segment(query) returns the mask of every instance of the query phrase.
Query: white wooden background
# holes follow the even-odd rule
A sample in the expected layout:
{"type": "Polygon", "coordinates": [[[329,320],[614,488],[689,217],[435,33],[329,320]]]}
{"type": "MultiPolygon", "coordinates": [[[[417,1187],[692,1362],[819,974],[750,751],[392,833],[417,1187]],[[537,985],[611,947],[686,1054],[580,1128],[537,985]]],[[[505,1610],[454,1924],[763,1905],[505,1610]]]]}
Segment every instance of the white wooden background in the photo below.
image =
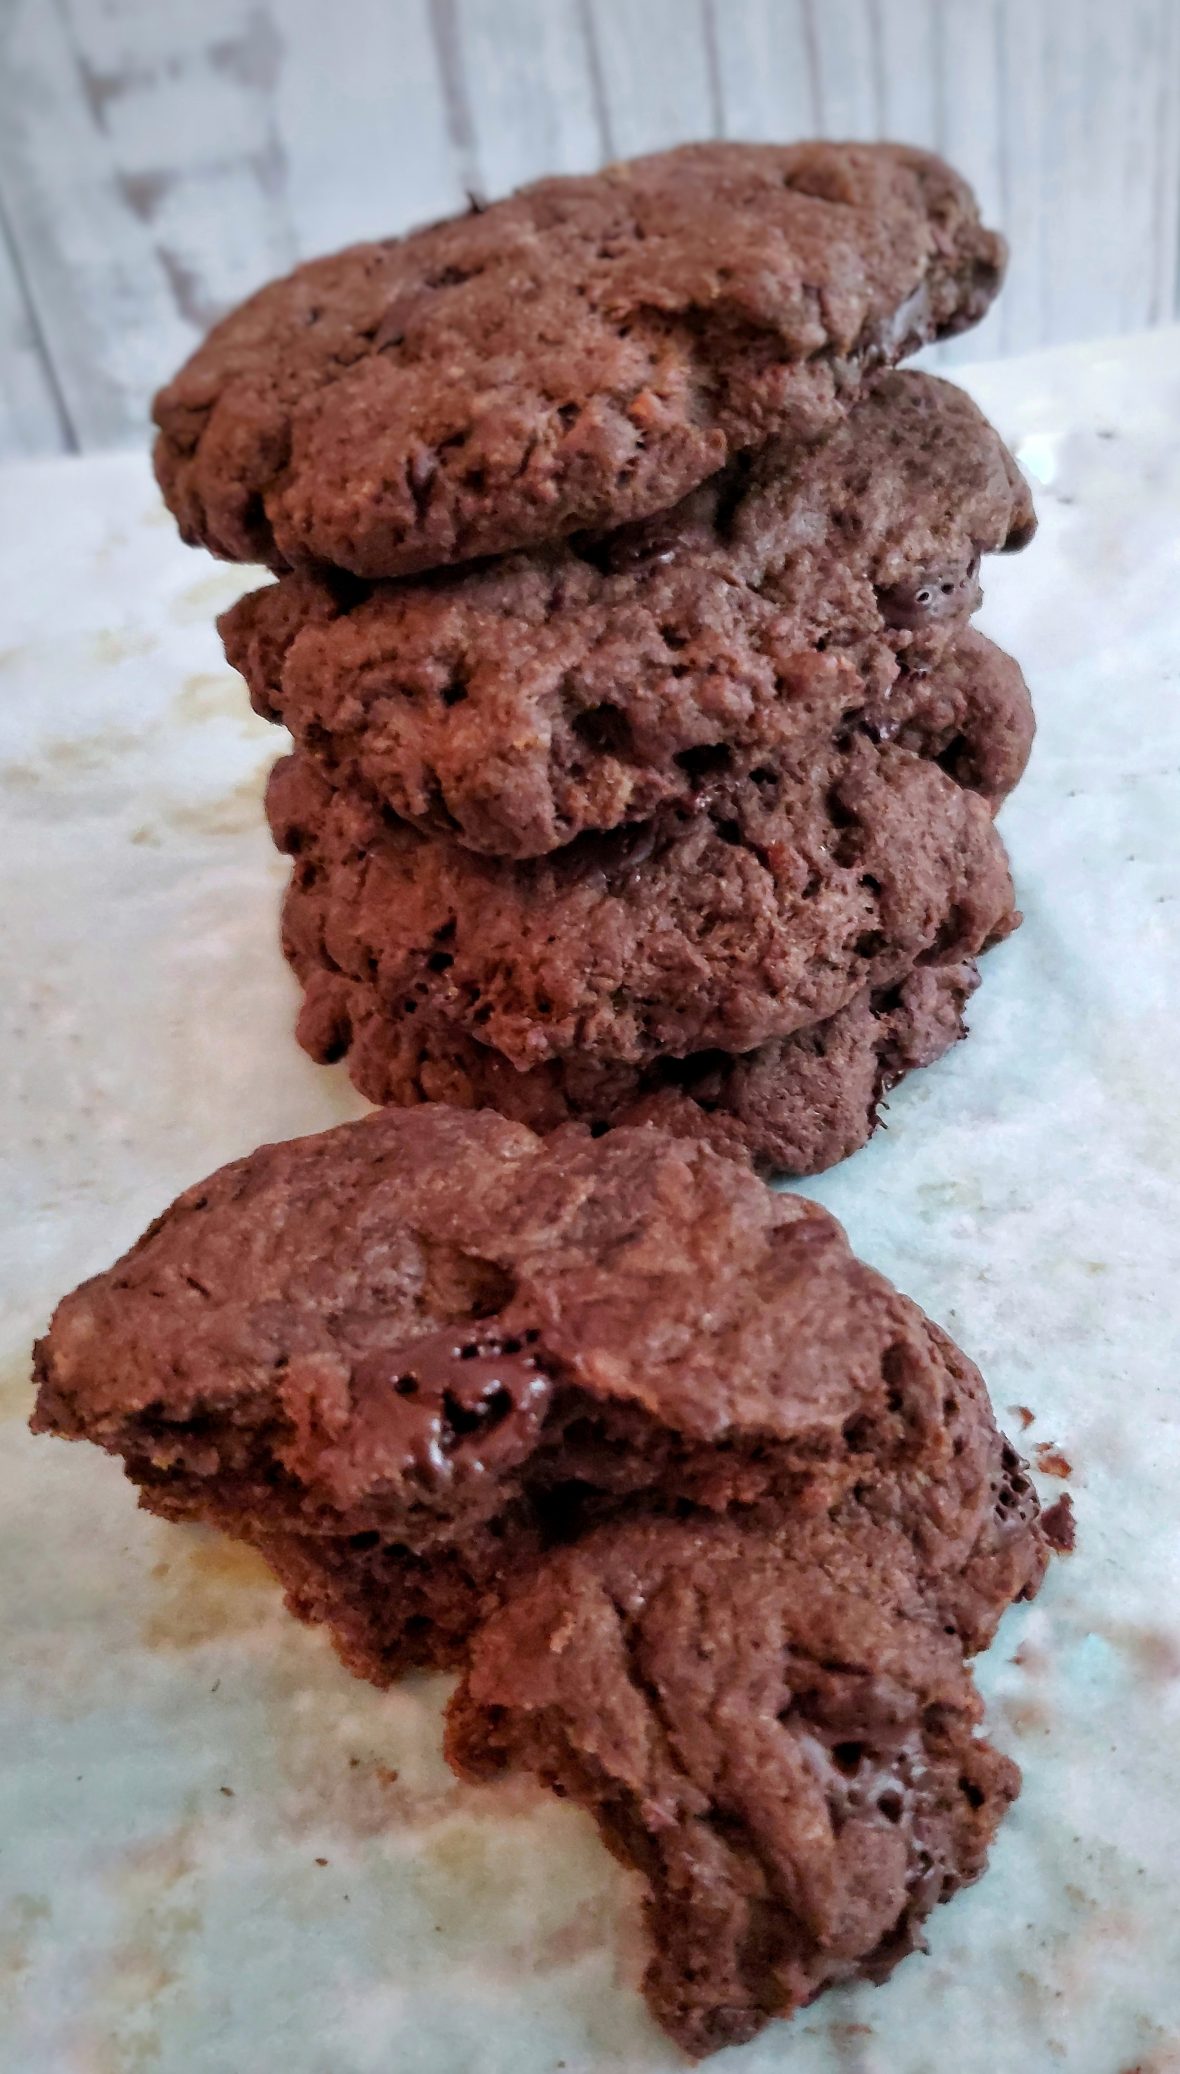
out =
{"type": "Polygon", "coordinates": [[[571,170],[690,137],[896,136],[939,148],[964,170],[1015,247],[1009,284],[997,312],[949,357],[997,353],[1161,323],[1177,316],[1180,284],[1180,0],[0,0],[0,454],[104,447],[143,439],[148,398],[220,311],[297,257],[449,212],[471,191],[494,195],[544,170],[571,170]]]}

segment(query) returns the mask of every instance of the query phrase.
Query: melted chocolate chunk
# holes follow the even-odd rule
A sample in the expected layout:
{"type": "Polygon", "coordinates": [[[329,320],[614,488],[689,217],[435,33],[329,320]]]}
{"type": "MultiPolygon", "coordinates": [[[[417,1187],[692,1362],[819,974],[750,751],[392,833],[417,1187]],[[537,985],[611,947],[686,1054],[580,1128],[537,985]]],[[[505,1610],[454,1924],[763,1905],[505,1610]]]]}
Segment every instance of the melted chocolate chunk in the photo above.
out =
{"type": "Polygon", "coordinates": [[[356,1367],[354,1386],[356,1400],[379,1406],[382,1433],[402,1450],[407,1468],[418,1481],[434,1487],[447,1483],[460,1462],[465,1471],[496,1472],[525,1457],[535,1441],[552,1393],[551,1379],[538,1367],[535,1330],[504,1340],[453,1327],[364,1358],[356,1367]]]}

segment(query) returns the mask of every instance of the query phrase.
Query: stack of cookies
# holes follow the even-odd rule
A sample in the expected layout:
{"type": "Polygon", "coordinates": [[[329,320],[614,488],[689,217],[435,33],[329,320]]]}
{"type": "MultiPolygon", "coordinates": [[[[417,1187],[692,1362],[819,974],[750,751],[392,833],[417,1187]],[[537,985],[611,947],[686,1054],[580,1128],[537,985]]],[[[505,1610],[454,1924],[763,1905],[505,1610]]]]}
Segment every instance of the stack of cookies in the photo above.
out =
{"type": "Polygon", "coordinates": [[[157,472],[186,537],[234,559],[267,561],[280,579],[232,608],[221,630],[258,711],[288,727],[297,747],[273,775],[267,806],[276,843],[293,857],[283,945],[305,991],[298,1037],[316,1059],[346,1059],[355,1084],[377,1104],[491,1106],[543,1133],[564,1122],[659,1122],[781,1172],[816,1172],[865,1141],[884,1090],[958,1037],[979,954],[1015,924],[1008,866],[991,815],[1024,769],[1033,723],[1020,669],[972,629],[981,554],[1022,545],[1034,529],[1028,493],[1004,445],[964,394],[928,375],[892,371],[907,352],[978,321],[999,285],[1004,253],[961,182],[937,160],[896,146],[714,144],[543,183],[465,218],[304,266],[227,318],[158,400],[157,472]]]}
{"type": "Polygon", "coordinates": [[[691,2055],[742,2041],[839,1980],[882,1976],[920,1940],[923,1918],[979,1870],[1019,1775],[985,1740],[969,1660],[1071,1537],[1067,1499],[1044,1515],[971,1362],[907,1300],[857,1259],[827,1213],[748,1171],[819,1169],[868,1136],[883,1089],[954,1041],[980,953],[1017,919],[993,812],[1023,771],[1033,724],[1019,668],[970,628],[982,553],[1022,545],[1034,526],[1026,488],[997,435],[956,389],[893,363],[981,316],[998,284],[1003,250],[940,162],[896,147],[714,145],[543,184],[465,219],[304,267],[227,319],[158,401],[158,473],[186,537],[279,575],[228,613],[222,632],[258,709],[295,737],[268,791],[272,832],[293,860],[283,942],[306,993],[298,1033],[315,1058],[342,1058],[379,1111],[319,1136],[262,1148],[182,1195],[119,1263],[64,1299],[36,1353],[38,1428],[114,1452],[153,1512],[218,1525],[267,1557],[298,1615],[325,1623],[345,1664],[382,1684],[414,1665],[458,1668],[446,1751],[468,1778],[521,1767],[583,1803],[645,1886],[651,2009],[691,2055]]]}

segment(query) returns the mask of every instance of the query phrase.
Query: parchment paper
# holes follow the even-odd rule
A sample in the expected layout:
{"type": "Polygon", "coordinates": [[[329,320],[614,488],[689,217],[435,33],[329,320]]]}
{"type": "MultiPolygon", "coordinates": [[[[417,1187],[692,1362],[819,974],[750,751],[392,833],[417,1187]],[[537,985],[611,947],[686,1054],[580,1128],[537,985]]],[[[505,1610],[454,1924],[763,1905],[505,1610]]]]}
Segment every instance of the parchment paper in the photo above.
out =
{"type": "MultiPolygon", "coordinates": [[[[437,1755],[441,1679],[380,1695],[347,1678],[323,1639],[288,1620],[262,1568],[225,1543],[140,1516],[116,1466],[91,1450],[27,1438],[27,1346],[60,1292],[112,1259],[179,1188],[251,1145],[360,1112],[343,1076],[304,1062],[290,1034],[295,995],[275,945],[281,865],[262,831],[259,788],[282,739],[254,719],[220,656],[211,617],[249,581],[179,547],[138,456],[34,464],[0,473],[0,805],[3,813],[4,1285],[0,1447],[0,2064],[7,2074],[651,2074],[683,2064],[649,2023],[634,1988],[642,1960],[634,1889],[579,1815],[526,1788],[463,1790],[437,1755]]],[[[1025,1766],[1026,1787],[983,1883],[935,1917],[930,1948],[881,1988],[843,1992],[723,2062],[742,2074],[789,2066],[800,2074],[1173,2074],[1180,2066],[1180,1443],[1177,1049],[1180,783],[1180,332],[987,367],[966,379],[1037,483],[1043,530],[1028,554],[988,569],[984,626],[1024,660],[1042,723],[1031,774],[1003,816],[1027,922],[987,963],[970,1042],[893,1098],[886,1134],[812,1189],[846,1221],[855,1244],[950,1328],[983,1367],[999,1407],[1026,1405],[1047,1472],[1068,1460],[1081,1541],[1033,1607],[1012,1612],[983,1671],[996,1736],[1025,1766]]]]}

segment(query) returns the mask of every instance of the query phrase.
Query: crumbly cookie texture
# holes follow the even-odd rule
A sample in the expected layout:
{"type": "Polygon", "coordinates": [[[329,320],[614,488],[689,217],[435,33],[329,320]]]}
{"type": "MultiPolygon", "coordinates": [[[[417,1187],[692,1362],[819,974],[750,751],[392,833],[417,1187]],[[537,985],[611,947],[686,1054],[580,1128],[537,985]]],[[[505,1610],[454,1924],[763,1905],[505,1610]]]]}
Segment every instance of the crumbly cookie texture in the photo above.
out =
{"type": "Polygon", "coordinates": [[[899,661],[926,668],[944,656],[979,603],[979,556],[1025,543],[1034,525],[1028,489],[998,436],[962,391],[922,373],[880,375],[830,438],[807,448],[772,446],[726,470],[661,519],[414,582],[362,585],[328,575],[296,574],[240,600],[220,621],[228,659],[245,675],[256,710],[284,725],[343,781],[358,778],[403,818],[488,853],[524,857],[553,850],[587,829],[606,829],[691,795],[695,773],[709,758],[754,766],[801,755],[827,712],[874,698],[885,719],[899,661]]]}
{"type": "Polygon", "coordinates": [[[646,516],[672,505],[739,452],[775,437],[814,438],[837,422],[865,372],[979,320],[998,289],[1006,254],[1002,239],[982,227],[969,188],[940,160],[903,146],[816,143],[787,146],[704,143],[609,167],[595,176],[548,179],[468,216],[311,262],[262,290],[218,325],[155,402],[157,477],[185,538],[225,557],[283,568],[327,564],[367,577],[396,576],[646,516]]]}
{"type": "Polygon", "coordinates": [[[281,762],[271,777],[267,803],[274,838],[295,860],[283,924],[288,955],[370,982],[387,1014],[427,1016],[481,1040],[522,1070],[570,1054],[635,1065],[712,1048],[743,1053],[835,1014],[864,989],[892,987],[921,960],[967,960],[1010,930],[1015,916],[1006,854],[984,802],[921,754],[858,732],[820,747],[796,768],[703,785],[693,806],[609,835],[585,836],[550,857],[522,862],[486,858],[393,821],[359,790],[332,790],[304,753],[281,762]]]}
{"type": "Polygon", "coordinates": [[[450,1708],[448,1751],[457,1770],[479,1780],[521,1766],[590,1810],[611,1850],[643,1877],[645,1925],[653,1951],[643,1984],[654,2016],[693,2057],[748,2040],[773,2017],[790,2015],[830,1984],[862,1975],[878,1981],[921,1940],[922,1918],[982,1871],[993,1833],[1020,1786],[1017,1767],[976,1735],[982,1708],[958,1646],[924,1606],[904,1538],[811,1523],[788,1540],[727,1525],[665,1521],[611,1524],[539,1565],[475,1639],[469,1668],[450,1708]]]}
{"type": "MultiPolygon", "coordinates": [[[[961,913],[942,948],[924,948],[917,961],[885,983],[867,980],[831,1014],[736,1054],[714,1047],[630,1062],[571,1049],[522,1069],[487,1040],[474,1016],[453,1015],[445,993],[406,992],[401,965],[383,968],[382,873],[361,842],[337,864],[320,847],[332,796],[309,762],[284,766],[273,781],[271,808],[276,837],[296,858],[285,910],[284,947],[305,991],[296,1034],[310,1056],[325,1064],[344,1058],[356,1086],[373,1102],[409,1105],[437,1099],[465,1107],[491,1106],[543,1133],[574,1119],[594,1126],[653,1121],[751,1160],[760,1171],[801,1175],[820,1171],[862,1145],[875,1127],[881,1097],[908,1072],[935,1061],[964,1032],[963,1009],[978,980],[974,958],[956,945],[961,913]]],[[[994,810],[1016,782],[1027,759],[1034,726],[1027,688],[1014,662],[969,629],[932,669],[910,667],[897,678],[886,701],[864,702],[859,711],[812,711],[813,729],[830,757],[839,726],[930,761],[994,810]]],[[[453,968],[458,929],[430,952],[428,990],[453,968]]],[[[534,867],[487,867],[526,899],[534,867]]],[[[734,782],[701,776],[701,796],[713,787],[712,813],[725,823],[721,798],[734,796],[734,782]]],[[[754,782],[754,796],[768,799],[775,774],[766,767],[754,782]]],[[[615,896],[604,872],[597,883],[608,914],[615,896]]],[[[995,869],[991,840],[982,850],[986,875],[995,869]]],[[[615,891],[626,901],[630,874],[623,868],[615,891]]],[[[614,857],[623,867],[634,850],[629,841],[614,857]]],[[[992,933],[1001,935],[1016,917],[1006,913],[992,933]]],[[[411,853],[431,848],[406,837],[411,853]]],[[[353,797],[352,822],[366,812],[353,797]]],[[[862,933],[861,947],[885,948],[862,933]]],[[[390,833],[385,812],[378,844],[390,833]]]]}
{"type": "Polygon", "coordinates": [[[734,1513],[780,1526],[820,1516],[870,1520],[905,1533],[930,1603],[971,1648],[985,1643],[1005,1606],[1039,1584],[1047,1552],[1024,1467],[997,1430],[979,1373],[914,1306],[854,1258],[837,1223],[801,1197],[774,1194],[738,1163],[655,1128],[557,1132],[546,1141],[494,1114],[433,1106],[381,1112],[316,1136],[260,1149],[186,1192],[121,1261],[63,1301],[37,1351],[36,1429],[89,1439],[121,1456],[148,1504],[174,1517],[209,1518],[266,1548],[286,1535],[287,1580],[300,1554],[305,1610],[339,1615],[350,1659],[381,1679],[411,1661],[452,1661],[464,1629],[540,1541],[631,1508],[734,1513]],[[404,1561],[421,1577],[438,1552],[444,1559],[447,1626],[435,1651],[429,1596],[406,1594],[403,1623],[386,1587],[404,1561]]]}
{"type": "Polygon", "coordinates": [[[685,1138],[699,1139],[773,1177],[818,1174],[856,1151],[874,1133],[884,1097],[910,1072],[932,1064],[967,1033],[963,1012],[979,981],[973,960],[917,966],[890,989],[863,990],[831,1018],[742,1055],[711,1051],[639,1066],[560,1058],[521,1073],[490,1047],[445,1025],[431,1027],[426,1016],[394,1016],[383,1010],[371,987],[313,963],[300,964],[304,998],[296,1029],[299,1042],[315,1061],[327,1064],[345,1058],[354,1085],[373,1103],[407,1106],[438,1100],[465,1108],[490,1107],[542,1134],[576,1120],[599,1132],[613,1125],[656,1123],[685,1138]]]}

